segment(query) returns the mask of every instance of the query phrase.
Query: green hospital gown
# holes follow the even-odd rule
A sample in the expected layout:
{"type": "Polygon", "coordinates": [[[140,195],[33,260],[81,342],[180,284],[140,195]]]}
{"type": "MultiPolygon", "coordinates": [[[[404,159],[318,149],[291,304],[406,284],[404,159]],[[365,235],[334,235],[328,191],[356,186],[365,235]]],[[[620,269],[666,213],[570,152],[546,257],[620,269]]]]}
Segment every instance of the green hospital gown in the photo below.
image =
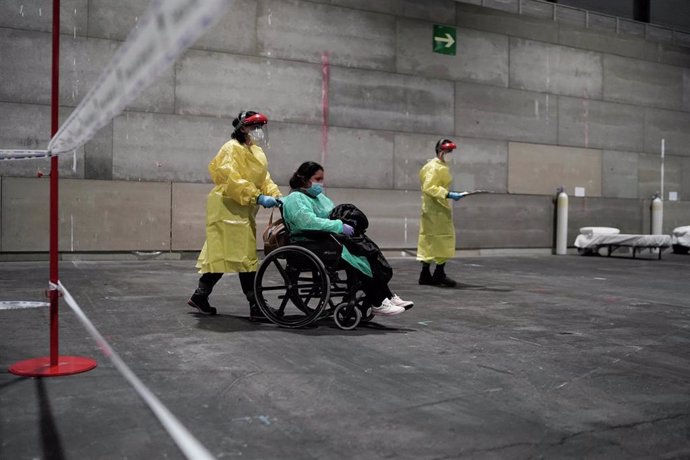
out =
{"type": "MultiPolygon", "coordinates": [[[[340,220],[329,220],[329,214],[334,207],[334,203],[322,193],[315,198],[298,191],[293,191],[286,197],[282,198],[283,205],[282,210],[284,219],[293,235],[305,231],[322,231],[334,233],[342,233],[343,225],[340,220]]],[[[354,256],[343,245],[341,258],[362,273],[369,277],[373,276],[369,263],[364,256],[354,256]]]]}

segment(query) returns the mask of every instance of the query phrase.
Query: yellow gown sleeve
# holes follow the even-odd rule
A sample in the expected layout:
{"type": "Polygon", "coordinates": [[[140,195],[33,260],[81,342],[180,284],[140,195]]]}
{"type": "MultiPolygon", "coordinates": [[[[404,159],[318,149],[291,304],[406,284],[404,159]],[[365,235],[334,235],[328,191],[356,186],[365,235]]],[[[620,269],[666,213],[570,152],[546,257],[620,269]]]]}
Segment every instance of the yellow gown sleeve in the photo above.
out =
{"type": "Polygon", "coordinates": [[[277,185],[273,181],[271,177],[269,172],[267,170],[266,174],[266,178],[263,185],[262,184],[261,190],[262,194],[269,195],[273,197],[278,198],[282,196],[282,194],[277,185]]]}
{"type": "Polygon", "coordinates": [[[430,196],[440,201],[447,199],[449,190],[439,184],[440,178],[435,168],[429,168],[423,175],[421,187],[422,193],[430,196]]]}
{"type": "Polygon", "coordinates": [[[254,205],[260,193],[259,189],[250,181],[243,178],[250,176],[247,166],[237,160],[238,155],[234,154],[232,145],[229,143],[222,147],[219,153],[209,165],[209,171],[215,184],[222,187],[223,195],[232,199],[243,206],[254,205]]]}

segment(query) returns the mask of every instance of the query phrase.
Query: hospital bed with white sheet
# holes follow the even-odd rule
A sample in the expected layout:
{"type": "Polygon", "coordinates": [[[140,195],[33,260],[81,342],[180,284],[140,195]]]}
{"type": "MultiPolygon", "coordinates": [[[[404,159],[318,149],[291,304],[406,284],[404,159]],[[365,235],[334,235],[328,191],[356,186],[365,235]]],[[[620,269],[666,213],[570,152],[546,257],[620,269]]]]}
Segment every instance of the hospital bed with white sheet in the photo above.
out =
{"type": "Polygon", "coordinates": [[[671,235],[671,241],[674,253],[681,254],[687,254],[690,250],[690,226],[681,226],[674,229],[671,235]]]}
{"type": "Polygon", "coordinates": [[[639,253],[646,249],[652,252],[657,252],[660,260],[662,252],[672,246],[671,240],[671,236],[667,235],[621,234],[619,229],[607,227],[583,227],[573,244],[581,255],[598,255],[601,248],[605,247],[608,251],[607,255],[610,256],[615,251],[620,248],[631,248],[633,259],[639,253]]]}

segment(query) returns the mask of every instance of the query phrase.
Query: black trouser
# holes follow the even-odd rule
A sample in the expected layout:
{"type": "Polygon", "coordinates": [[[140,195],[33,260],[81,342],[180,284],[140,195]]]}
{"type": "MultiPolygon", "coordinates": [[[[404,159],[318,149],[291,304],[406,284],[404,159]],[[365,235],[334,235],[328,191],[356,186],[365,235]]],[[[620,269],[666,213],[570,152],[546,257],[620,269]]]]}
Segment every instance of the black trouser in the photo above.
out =
{"type": "MultiPolygon", "coordinates": [[[[224,273],[203,273],[199,280],[198,287],[196,293],[207,297],[210,295],[216,283],[220,280],[224,273]]],[[[256,272],[240,272],[239,275],[241,286],[243,292],[251,304],[254,302],[254,281],[256,272]]]]}
{"type": "Polygon", "coordinates": [[[376,307],[380,306],[384,299],[389,298],[393,295],[388,286],[387,283],[383,283],[367,276],[362,274],[359,274],[362,290],[369,300],[372,306],[376,307]]]}

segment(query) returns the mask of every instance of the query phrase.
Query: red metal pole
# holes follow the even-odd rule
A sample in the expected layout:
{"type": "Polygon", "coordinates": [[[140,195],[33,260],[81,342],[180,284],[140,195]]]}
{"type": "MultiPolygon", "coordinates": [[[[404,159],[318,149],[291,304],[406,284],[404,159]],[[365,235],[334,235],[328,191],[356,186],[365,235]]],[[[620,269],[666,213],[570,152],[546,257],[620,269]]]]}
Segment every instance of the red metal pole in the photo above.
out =
{"type": "MultiPolygon", "coordinates": [[[[50,356],[24,360],[10,366],[9,371],[16,375],[28,377],[45,377],[70,375],[88,371],[95,368],[98,364],[93,359],[76,356],[59,356],[58,319],[58,302],[59,298],[58,287],[59,278],[58,273],[58,228],[59,224],[58,201],[58,157],[54,155],[51,159],[50,190],[50,283],[49,289],[50,311],[50,356]]],[[[51,138],[55,136],[58,130],[59,92],[59,66],[60,0],[53,0],[52,70],[51,91],[51,138]]]]}
{"type": "MultiPolygon", "coordinates": [[[[59,185],[58,180],[58,157],[54,155],[51,159],[50,188],[50,286],[49,292],[50,306],[50,366],[57,366],[59,353],[58,314],[58,297],[57,284],[59,279],[58,266],[58,229],[59,225],[58,200],[59,185]]],[[[51,139],[56,133],[59,126],[59,56],[60,34],[60,0],[53,0],[52,51],[51,112],[51,139]]]]}

